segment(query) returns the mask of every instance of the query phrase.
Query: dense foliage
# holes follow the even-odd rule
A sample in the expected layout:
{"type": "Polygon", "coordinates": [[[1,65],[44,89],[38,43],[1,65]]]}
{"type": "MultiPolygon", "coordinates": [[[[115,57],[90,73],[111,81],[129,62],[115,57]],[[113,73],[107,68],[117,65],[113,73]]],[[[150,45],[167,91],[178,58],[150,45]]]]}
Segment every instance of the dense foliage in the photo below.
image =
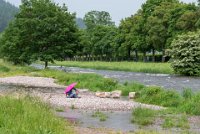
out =
{"type": "Polygon", "coordinates": [[[17,8],[9,3],[3,0],[0,0],[0,32],[1,32],[6,28],[9,23],[14,17],[17,12],[18,12],[18,8],[17,8]]]}
{"type": "Polygon", "coordinates": [[[194,4],[188,4],[181,2],[178,0],[161,0],[157,1],[153,0],[147,0],[138,11],[137,13],[133,15],[122,20],[118,28],[113,25],[110,15],[106,12],[94,11],[89,12],[85,15],[84,19],[86,26],[87,26],[85,30],[81,31],[81,37],[82,53],[80,53],[74,58],[80,57],[85,60],[108,60],[106,61],[115,60],[133,60],[137,61],[141,59],[142,56],[144,61],[166,61],[166,52],[170,47],[172,42],[176,37],[178,35],[190,31],[195,31],[199,28],[200,24],[200,19],[199,7],[194,4]],[[161,57],[157,57],[160,55],[161,57]]]}
{"type": "Polygon", "coordinates": [[[53,62],[53,60],[63,60],[67,55],[71,56],[75,52],[75,48],[77,44],[78,36],[77,32],[78,30],[75,23],[75,16],[67,11],[67,7],[64,5],[61,7],[53,3],[49,0],[23,0],[20,8],[20,12],[16,16],[16,18],[10,25],[3,35],[1,42],[1,51],[4,57],[10,61],[14,62],[15,64],[24,63],[31,63],[32,61],[39,60],[44,61],[47,67],[48,61],[53,62]]]}
{"type": "Polygon", "coordinates": [[[172,67],[174,68],[175,72],[186,75],[200,75],[200,32],[195,33],[193,32],[183,35],[179,36],[176,40],[173,41],[172,46],[172,50],[171,55],[172,53],[172,58],[173,62],[172,63],[172,67]]]}
{"type": "MultiPolygon", "coordinates": [[[[172,56],[167,53],[171,47],[172,41],[179,35],[184,33],[197,31],[200,26],[200,6],[193,3],[186,4],[178,0],[147,0],[135,14],[122,20],[119,26],[116,27],[109,13],[104,11],[91,11],[85,14],[84,19],[75,19],[74,14],[70,14],[65,6],[61,7],[58,6],[48,0],[24,0],[19,13],[2,36],[0,49],[0,56],[17,64],[22,63],[30,63],[36,60],[40,60],[45,62],[46,66],[49,61],[70,59],[77,60],[83,60],[120,61],[124,60],[145,61],[160,61],[164,62],[169,60],[172,56]],[[79,30],[80,31],[75,27],[79,26],[79,30]],[[76,20],[77,26],[75,23],[76,20]]],[[[197,73],[191,73],[188,75],[194,75],[197,73]]]]}

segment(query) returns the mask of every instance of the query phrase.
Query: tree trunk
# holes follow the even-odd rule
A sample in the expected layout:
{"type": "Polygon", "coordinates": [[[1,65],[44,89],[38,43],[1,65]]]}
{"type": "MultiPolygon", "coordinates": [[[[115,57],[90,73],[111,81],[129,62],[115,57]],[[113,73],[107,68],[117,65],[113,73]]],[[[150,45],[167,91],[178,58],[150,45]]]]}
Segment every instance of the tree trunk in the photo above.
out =
{"type": "Polygon", "coordinates": [[[48,61],[45,61],[45,69],[47,69],[48,65],[48,61]]]}
{"type": "Polygon", "coordinates": [[[100,55],[100,61],[103,61],[103,57],[104,56],[100,55]]]}
{"type": "Polygon", "coordinates": [[[135,50],[135,60],[137,63],[138,59],[138,52],[139,51],[135,50]]]}
{"type": "Polygon", "coordinates": [[[131,51],[132,50],[128,49],[128,61],[130,61],[131,55],[131,51]]]}
{"type": "Polygon", "coordinates": [[[165,49],[163,49],[162,52],[162,62],[165,62],[165,49]]]}
{"type": "Polygon", "coordinates": [[[152,58],[152,62],[155,62],[155,49],[153,47],[152,54],[153,54],[152,58]]]}
{"type": "Polygon", "coordinates": [[[146,56],[146,52],[143,52],[143,62],[146,62],[147,60],[146,56]]]}

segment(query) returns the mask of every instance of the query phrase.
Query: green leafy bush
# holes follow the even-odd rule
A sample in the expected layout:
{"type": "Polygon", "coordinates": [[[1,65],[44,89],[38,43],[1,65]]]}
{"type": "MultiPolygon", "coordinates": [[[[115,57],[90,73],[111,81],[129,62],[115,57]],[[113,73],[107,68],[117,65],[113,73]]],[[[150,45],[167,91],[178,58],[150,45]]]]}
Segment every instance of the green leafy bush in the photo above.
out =
{"type": "Polygon", "coordinates": [[[200,74],[200,31],[196,33],[192,32],[180,36],[172,42],[172,49],[171,53],[172,59],[172,66],[175,72],[178,73],[185,75],[194,76],[199,76],[200,74]]]}
{"type": "Polygon", "coordinates": [[[136,97],[137,97],[136,99],[137,101],[146,103],[151,104],[159,105],[167,107],[176,107],[180,105],[182,101],[182,99],[180,95],[175,91],[165,90],[160,87],[154,86],[150,87],[146,87],[140,91],[136,97]]]}
{"type": "Polygon", "coordinates": [[[142,90],[145,86],[141,84],[136,82],[130,83],[126,83],[128,82],[124,83],[125,84],[121,86],[120,89],[122,89],[122,95],[124,96],[128,96],[129,94],[129,92],[138,92],[142,90]]]}

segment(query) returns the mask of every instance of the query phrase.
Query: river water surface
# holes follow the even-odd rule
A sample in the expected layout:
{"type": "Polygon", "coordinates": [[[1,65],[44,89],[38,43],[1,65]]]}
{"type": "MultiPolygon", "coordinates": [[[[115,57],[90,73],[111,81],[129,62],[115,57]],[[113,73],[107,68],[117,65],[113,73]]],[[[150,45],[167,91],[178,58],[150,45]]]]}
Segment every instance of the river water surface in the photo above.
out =
{"type": "MultiPolygon", "coordinates": [[[[122,83],[127,82],[138,82],[147,85],[156,85],[162,87],[166,89],[171,89],[179,91],[177,92],[182,92],[184,89],[189,88],[196,92],[200,91],[200,77],[188,77],[175,75],[163,74],[157,74],[141,73],[131,72],[119,71],[101,70],[89,69],[74,67],[70,67],[50,66],[48,67],[52,69],[61,70],[66,72],[77,73],[95,73],[107,78],[112,78],[122,83]]],[[[32,66],[37,68],[40,69],[44,68],[44,66],[37,64],[33,64],[32,66]]]]}

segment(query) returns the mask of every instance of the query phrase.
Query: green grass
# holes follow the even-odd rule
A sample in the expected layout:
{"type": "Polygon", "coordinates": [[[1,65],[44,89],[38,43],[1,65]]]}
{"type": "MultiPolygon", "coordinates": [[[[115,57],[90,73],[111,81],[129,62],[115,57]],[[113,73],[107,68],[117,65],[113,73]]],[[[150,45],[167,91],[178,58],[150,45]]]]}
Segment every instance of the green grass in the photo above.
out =
{"type": "Polygon", "coordinates": [[[193,95],[191,99],[184,99],[183,104],[178,107],[179,111],[184,112],[188,113],[186,114],[195,115],[200,115],[200,93],[196,93],[198,94],[193,95]]]}
{"type": "Polygon", "coordinates": [[[182,103],[183,99],[183,98],[180,94],[175,91],[171,90],[172,91],[168,90],[164,90],[163,88],[155,86],[151,86],[149,87],[145,87],[141,89],[141,90],[137,92],[136,99],[137,101],[146,103],[151,104],[160,105],[166,107],[177,107],[182,103]]]}
{"type": "Polygon", "coordinates": [[[132,120],[131,118],[132,123],[134,123],[144,126],[148,125],[153,124],[155,117],[156,111],[149,109],[141,108],[137,108],[133,110],[132,115],[132,120]]]}
{"type": "Polygon", "coordinates": [[[0,77],[14,76],[17,75],[27,75],[27,74],[32,72],[36,70],[37,69],[31,68],[33,67],[23,66],[15,66],[10,63],[4,61],[0,59],[0,77]]]}
{"type": "Polygon", "coordinates": [[[97,111],[91,115],[93,116],[91,117],[99,118],[100,121],[106,121],[108,117],[107,115],[99,111],[97,111]]]}
{"type": "Polygon", "coordinates": [[[165,117],[163,118],[165,118],[163,123],[162,126],[164,128],[175,128],[173,127],[184,129],[188,129],[190,128],[188,120],[187,115],[183,114],[181,115],[172,115],[165,117]]]}
{"type": "Polygon", "coordinates": [[[3,134],[64,134],[68,133],[72,134],[74,133],[72,129],[70,127],[68,123],[63,119],[56,117],[52,111],[49,106],[41,102],[37,99],[32,98],[28,96],[17,99],[13,98],[6,96],[8,97],[1,97],[0,100],[0,133],[3,134]]]}
{"type": "Polygon", "coordinates": [[[86,62],[70,61],[66,61],[60,62],[59,61],[55,62],[56,65],[60,65],[69,67],[73,67],[90,68],[98,69],[113,70],[127,71],[136,72],[153,73],[171,74],[173,74],[173,70],[170,65],[170,63],[152,63],[134,62],[102,62],[98,61],[92,62],[86,62]]]}
{"type": "Polygon", "coordinates": [[[183,114],[177,113],[172,110],[166,109],[168,110],[164,110],[158,111],[160,110],[154,110],[143,108],[137,108],[133,110],[132,115],[132,123],[135,123],[141,126],[146,126],[154,124],[158,118],[161,120],[162,127],[165,128],[181,128],[183,130],[188,130],[190,128],[188,120],[188,116],[185,114],[183,114]]]}
{"type": "MultiPolygon", "coordinates": [[[[89,91],[111,91],[117,88],[118,88],[118,83],[115,81],[111,79],[107,78],[103,78],[102,76],[95,74],[90,74],[66,73],[61,72],[63,71],[50,70],[46,69],[48,70],[43,70],[35,72],[33,75],[34,76],[38,76],[49,77],[57,79],[57,82],[61,84],[68,85],[74,82],[76,82],[78,83],[77,88],[86,88],[91,90],[89,91]]],[[[29,74],[32,75],[32,74],[33,73],[29,74]]]]}

